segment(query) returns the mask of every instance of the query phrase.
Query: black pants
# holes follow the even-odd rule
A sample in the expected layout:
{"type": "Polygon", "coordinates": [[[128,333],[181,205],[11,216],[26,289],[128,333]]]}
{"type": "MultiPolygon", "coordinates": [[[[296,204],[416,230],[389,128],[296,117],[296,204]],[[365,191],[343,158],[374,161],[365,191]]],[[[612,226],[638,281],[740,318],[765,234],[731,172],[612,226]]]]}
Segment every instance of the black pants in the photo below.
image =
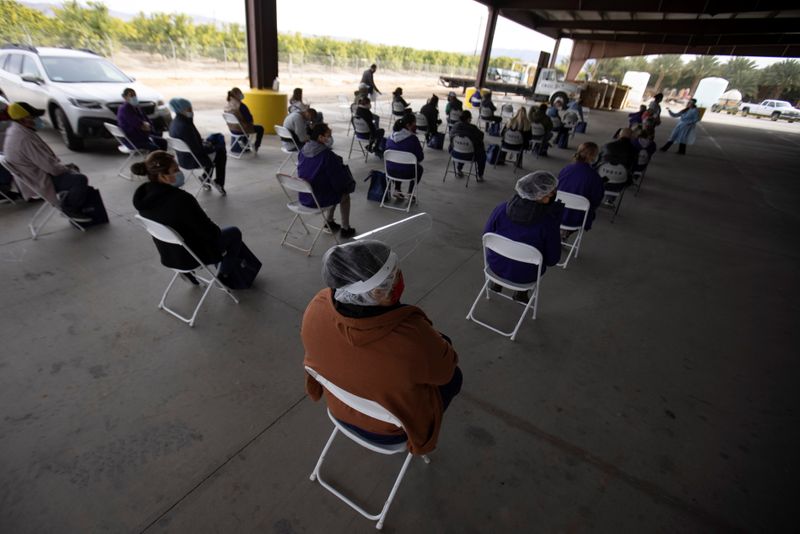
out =
{"type": "MultiPolygon", "coordinates": [[[[206,145],[206,153],[215,153],[213,164],[215,171],[215,176],[214,181],[224,187],[225,181],[227,154],[224,139],[223,137],[221,145],[214,136],[210,136],[208,140],[211,145],[206,145]]],[[[211,167],[206,168],[206,172],[210,171],[211,167]]]]}
{"type": "MultiPolygon", "coordinates": [[[[679,143],[678,155],[679,154],[686,154],[686,144],[682,143],[679,143]]],[[[660,150],[665,152],[671,147],[673,143],[672,141],[668,141],[660,150]]]]}
{"type": "Polygon", "coordinates": [[[80,210],[85,204],[88,191],[88,180],[85,175],[71,171],[51,178],[55,189],[59,193],[64,191],[68,192],[67,196],[62,202],[62,207],[75,211],[80,210]]]}

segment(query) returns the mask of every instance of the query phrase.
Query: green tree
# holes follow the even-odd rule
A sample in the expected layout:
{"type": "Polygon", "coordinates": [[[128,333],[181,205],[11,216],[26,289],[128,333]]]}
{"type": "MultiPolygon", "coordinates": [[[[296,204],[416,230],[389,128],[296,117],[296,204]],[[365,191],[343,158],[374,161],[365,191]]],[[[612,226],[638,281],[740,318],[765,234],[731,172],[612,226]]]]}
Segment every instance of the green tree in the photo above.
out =
{"type": "Polygon", "coordinates": [[[0,38],[4,42],[35,45],[53,44],[52,38],[56,33],[54,27],[53,20],[45,15],[41,11],[27,7],[18,2],[11,0],[0,0],[0,18],[3,22],[0,26],[0,38]]]}
{"type": "Polygon", "coordinates": [[[685,66],[679,55],[660,55],[653,59],[648,66],[647,71],[657,76],[653,91],[657,93],[661,89],[662,85],[665,81],[674,83],[675,79],[680,73],[685,66]]]}
{"type": "Polygon", "coordinates": [[[690,92],[693,96],[700,81],[704,78],[716,75],[720,73],[720,63],[716,56],[708,56],[700,55],[688,63],[685,68],[686,73],[691,76],[692,82],[690,92]]]}
{"type": "Polygon", "coordinates": [[[781,98],[785,92],[794,90],[800,88],[800,62],[794,59],[788,59],[783,61],[776,63],[764,69],[764,81],[775,87],[773,91],[773,98],[781,98]]]}
{"type": "Polygon", "coordinates": [[[755,96],[758,91],[758,85],[759,73],[755,61],[741,57],[734,57],[721,67],[721,75],[730,82],[727,88],[739,90],[743,95],[755,96]]]}

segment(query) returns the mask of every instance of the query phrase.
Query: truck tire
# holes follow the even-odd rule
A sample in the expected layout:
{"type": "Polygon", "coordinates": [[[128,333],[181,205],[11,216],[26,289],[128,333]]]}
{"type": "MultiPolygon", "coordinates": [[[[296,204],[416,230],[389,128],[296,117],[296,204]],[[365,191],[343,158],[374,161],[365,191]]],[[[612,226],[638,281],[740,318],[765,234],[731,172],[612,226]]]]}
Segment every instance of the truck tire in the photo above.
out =
{"type": "Polygon", "coordinates": [[[720,110],[719,106],[717,104],[713,104],[711,107],[711,111],[715,113],[719,112],[720,110]]]}
{"type": "Polygon", "coordinates": [[[780,112],[774,112],[770,117],[772,121],[777,121],[780,117],[780,112]]]}
{"type": "Polygon", "coordinates": [[[559,91],[551,95],[550,102],[551,105],[554,105],[556,100],[561,99],[565,107],[568,103],[568,99],[567,94],[562,91],[559,91]]]}
{"type": "Polygon", "coordinates": [[[84,140],[76,135],[73,131],[63,110],[59,107],[55,107],[53,113],[55,127],[61,135],[62,139],[67,147],[71,150],[76,151],[81,151],[84,147],[84,140]]]}
{"type": "Polygon", "coordinates": [[[748,116],[750,110],[748,109],[750,108],[743,108],[742,111],[742,116],[746,117],[747,116],[748,116]]]}

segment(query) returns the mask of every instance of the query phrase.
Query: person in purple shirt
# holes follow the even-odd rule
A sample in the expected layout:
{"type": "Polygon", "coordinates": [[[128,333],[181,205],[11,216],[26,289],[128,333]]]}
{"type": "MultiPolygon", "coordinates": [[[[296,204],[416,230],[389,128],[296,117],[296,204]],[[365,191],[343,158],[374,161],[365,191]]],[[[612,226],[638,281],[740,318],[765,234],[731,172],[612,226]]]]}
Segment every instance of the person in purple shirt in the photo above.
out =
{"type": "MultiPolygon", "coordinates": [[[[545,273],[546,267],[556,265],[561,257],[561,245],[560,226],[565,205],[556,199],[558,179],[547,171],[536,171],[519,179],[516,184],[516,193],[511,200],[500,204],[493,210],[484,228],[484,233],[495,233],[510,239],[533,246],[542,254],[541,274],[545,273]]],[[[519,262],[487,250],[486,257],[489,268],[498,276],[515,283],[524,284],[537,281],[537,269],[535,265],[519,262]]],[[[514,299],[526,303],[529,299],[528,292],[515,292],[514,299]]],[[[492,283],[489,288],[498,293],[503,287],[492,283]]]]}
{"type": "Polygon", "coordinates": [[[117,111],[117,123],[120,128],[134,146],[130,147],[152,151],[157,150],[167,150],[167,141],[160,136],[160,132],[156,132],[152,123],[144,112],[140,109],[137,95],[134,89],[130,88],[126,88],[121,95],[125,102],[117,111]]]}
{"type": "MultiPolygon", "coordinates": [[[[419,163],[424,159],[423,148],[416,134],[416,119],[414,113],[406,113],[403,117],[397,120],[393,127],[393,132],[386,143],[386,149],[412,153],[417,157],[417,184],[420,180],[424,169],[419,163]]],[[[387,161],[386,168],[393,177],[410,179],[414,177],[414,169],[412,165],[392,163],[387,161]]],[[[405,198],[401,190],[400,182],[395,182],[396,190],[394,194],[395,199],[401,200],[405,198]]],[[[408,192],[409,196],[414,191],[415,181],[410,181],[408,192]]]]}
{"type": "MultiPolygon", "coordinates": [[[[558,177],[558,190],[582,196],[589,200],[590,206],[584,229],[590,231],[596,210],[604,196],[604,184],[602,178],[592,165],[597,158],[599,150],[598,145],[592,142],[581,143],[573,157],[574,163],[568,165],[561,170],[558,177]]],[[[583,213],[575,210],[565,209],[561,223],[567,226],[580,226],[583,220],[583,213]]],[[[568,237],[569,233],[564,233],[561,237],[568,237]]]]}
{"type": "MultiPolygon", "coordinates": [[[[340,236],[346,238],[354,237],[356,230],[350,226],[350,195],[355,189],[356,185],[348,166],[343,163],[343,159],[332,151],[333,141],[331,130],[326,123],[318,123],[311,128],[309,141],[304,144],[298,157],[298,176],[311,184],[313,192],[321,208],[329,208],[325,211],[326,225],[332,233],[340,230],[340,236]],[[334,210],[339,204],[342,224],[340,225],[334,221],[334,210]]],[[[305,193],[299,193],[299,202],[308,207],[316,207],[312,195],[305,193]]]]}

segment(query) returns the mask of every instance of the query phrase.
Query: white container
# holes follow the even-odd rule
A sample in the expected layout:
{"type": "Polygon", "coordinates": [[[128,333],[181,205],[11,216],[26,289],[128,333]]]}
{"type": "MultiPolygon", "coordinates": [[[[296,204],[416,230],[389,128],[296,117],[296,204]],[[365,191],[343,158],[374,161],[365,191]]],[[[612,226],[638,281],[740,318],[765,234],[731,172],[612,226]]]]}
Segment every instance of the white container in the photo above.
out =
{"type": "Polygon", "coordinates": [[[631,88],[627,96],[625,107],[633,107],[637,108],[642,104],[643,96],[651,75],[647,72],[629,71],[625,73],[622,84],[631,88]]]}
{"type": "Polygon", "coordinates": [[[693,97],[697,100],[697,107],[709,108],[718,101],[725,91],[728,85],[728,81],[722,78],[714,77],[702,79],[699,83],[693,97]]]}

